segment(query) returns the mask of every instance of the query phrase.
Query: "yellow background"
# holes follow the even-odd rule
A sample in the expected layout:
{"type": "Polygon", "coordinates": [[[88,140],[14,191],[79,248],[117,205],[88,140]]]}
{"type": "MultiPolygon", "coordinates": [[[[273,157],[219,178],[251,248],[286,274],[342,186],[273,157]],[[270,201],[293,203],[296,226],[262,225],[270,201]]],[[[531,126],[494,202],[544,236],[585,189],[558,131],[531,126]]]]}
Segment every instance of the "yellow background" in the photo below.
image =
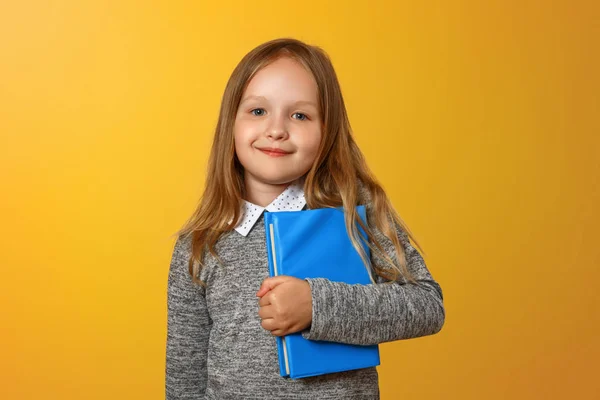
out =
{"type": "Polygon", "coordinates": [[[600,146],[598,56],[600,36],[598,2],[540,1],[357,2],[103,1],[4,1],[0,3],[0,165],[2,345],[0,399],[163,399],[166,325],[166,282],[174,234],[194,208],[202,187],[208,151],[225,82],[241,57],[258,44],[275,37],[292,36],[323,47],[329,53],[338,72],[357,140],[399,211],[425,248],[427,265],[444,290],[447,320],[438,335],[382,345],[380,376],[382,399],[465,399],[598,398],[599,265],[600,146]]]}

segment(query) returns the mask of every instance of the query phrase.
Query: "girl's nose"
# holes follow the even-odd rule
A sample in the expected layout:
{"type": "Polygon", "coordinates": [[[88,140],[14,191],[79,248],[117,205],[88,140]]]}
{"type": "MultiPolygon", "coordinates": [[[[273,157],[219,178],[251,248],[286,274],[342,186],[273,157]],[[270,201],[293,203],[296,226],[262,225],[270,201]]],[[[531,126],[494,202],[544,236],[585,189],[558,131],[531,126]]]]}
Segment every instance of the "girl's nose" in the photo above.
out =
{"type": "Polygon", "coordinates": [[[286,125],[283,118],[279,117],[274,117],[271,122],[267,130],[267,137],[273,140],[279,140],[287,138],[288,134],[286,125]]]}
{"type": "Polygon", "coordinates": [[[278,140],[283,139],[287,137],[287,133],[285,130],[281,129],[270,129],[268,133],[268,137],[273,140],[278,140]]]}

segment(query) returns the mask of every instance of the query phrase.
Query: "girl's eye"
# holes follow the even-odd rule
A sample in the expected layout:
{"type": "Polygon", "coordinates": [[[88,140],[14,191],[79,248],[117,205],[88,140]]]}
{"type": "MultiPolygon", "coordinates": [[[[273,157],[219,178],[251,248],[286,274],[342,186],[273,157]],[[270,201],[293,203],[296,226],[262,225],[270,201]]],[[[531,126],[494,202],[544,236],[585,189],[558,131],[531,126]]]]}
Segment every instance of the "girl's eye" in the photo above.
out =
{"type": "Polygon", "coordinates": [[[250,111],[253,115],[257,116],[261,116],[264,115],[265,110],[261,108],[257,108],[250,111]],[[257,113],[258,112],[260,113],[257,113]]]}
{"type": "Polygon", "coordinates": [[[305,114],[299,113],[295,113],[292,115],[297,115],[301,117],[297,118],[298,119],[302,121],[306,120],[308,118],[305,114]]]}

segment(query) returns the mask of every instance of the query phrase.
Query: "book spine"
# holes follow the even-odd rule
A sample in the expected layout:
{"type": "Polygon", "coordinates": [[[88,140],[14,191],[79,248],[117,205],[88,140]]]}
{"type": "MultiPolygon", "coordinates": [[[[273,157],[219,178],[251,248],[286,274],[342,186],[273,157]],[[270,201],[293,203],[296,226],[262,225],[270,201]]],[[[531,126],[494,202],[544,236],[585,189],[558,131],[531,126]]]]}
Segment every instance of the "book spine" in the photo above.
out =
{"type": "MultiPolygon", "coordinates": [[[[280,361],[280,376],[289,376],[290,374],[289,360],[287,352],[287,347],[285,339],[285,335],[281,337],[277,337],[277,342],[280,361]]],[[[276,244],[275,242],[274,225],[273,223],[268,223],[268,226],[270,242],[269,252],[271,257],[270,258],[270,274],[273,276],[279,276],[279,270],[277,261],[276,244]]]]}

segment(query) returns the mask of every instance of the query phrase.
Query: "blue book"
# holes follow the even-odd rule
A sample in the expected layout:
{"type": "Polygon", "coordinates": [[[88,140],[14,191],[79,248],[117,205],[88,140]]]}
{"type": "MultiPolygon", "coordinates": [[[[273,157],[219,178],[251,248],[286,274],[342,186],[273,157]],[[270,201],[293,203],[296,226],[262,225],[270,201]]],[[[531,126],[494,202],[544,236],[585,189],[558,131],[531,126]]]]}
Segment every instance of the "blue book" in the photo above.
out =
{"type": "MultiPolygon", "coordinates": [[[[365,266],[359,254],[353,246],[347,233],[342,208],[325,208],[311,210],[288,212],[265,212],[264,217],[270,276],[287,275],[302,279],[309,278],[324,278],[334,281],[352,284],[372,284],[371,272],[365,266]]],[[[364,346],[324,341],[307,340],[299,332],[277,338],[279,364],[281,376],[294,379],[376,366],[380,364],[378,345],[364,346]]],[[[364,206],[357,206],[357,212],[366,225],[366,212],[364,206]]],[[[360,240],[368,258],[370,253],[365,241],[360,240]]],[[[364,236],[364,232],[359,226],[359,230],[364,236]]]]}

